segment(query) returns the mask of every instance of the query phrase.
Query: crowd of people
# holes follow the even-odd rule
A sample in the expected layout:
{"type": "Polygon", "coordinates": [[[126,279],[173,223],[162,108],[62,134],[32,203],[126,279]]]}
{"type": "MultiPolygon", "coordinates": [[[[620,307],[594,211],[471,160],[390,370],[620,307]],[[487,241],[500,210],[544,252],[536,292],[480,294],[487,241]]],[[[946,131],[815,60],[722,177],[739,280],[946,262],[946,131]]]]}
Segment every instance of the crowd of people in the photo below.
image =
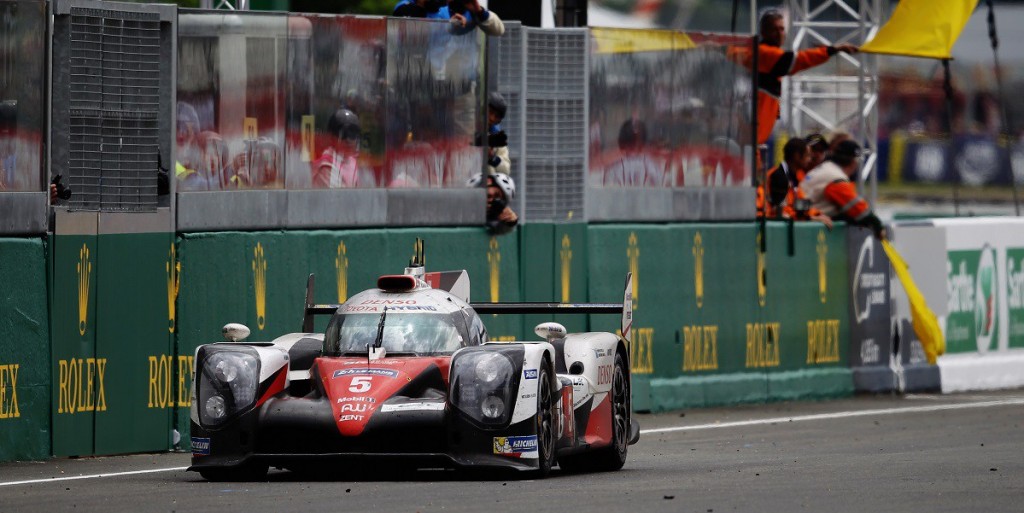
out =
{"type": "MultiPolygon", "coordinates": [[[[506,233],[516,226],[519,217],[510,207],[517,191],[512,176],[507,134],[501,126],[510,106],[502,95],[492,91],[486,101],[486,133],[477,134],[468,150],[483,156],[486,165],[467,159],[459,164],[470,171],[483,168],[484,172],[470,176],[430,176],[430,166],[450,167],[455,161],[450,149],[445,165],[426,162],[437,159],[433,148],[421,155],[415,149],[430,143],[410,138],[388,163],[387,177],[361,155],[365,135],[359,116],[350,104],[342,103],[317,130],[312,144],[302,146],[317,149],[308,156],[309,173],[301,182],[311,188],[395,187],[458,185],[486,188],[486,223],[492,233],[506,233]]],[[[857,192],[855,178],[861,160],[862,148],[846,133],[836,133],[827,139],[819,133],[790,139],[783,147],[783,160],[757,179],[757,215],[762,218],[820,222],[831,229],[834,219],[870,227],[879,238],[885,238],[885,230],[870,206],[857,192]]],[[[270,138],[246,133],[240,153],[229,155],[229,145],[222,136],[202,123],[195,107],[182,100],[177,105],[177,158],[173,169],[179,191],[209,191],[258,188],[283,187],[285,160],[280,145],[270,138]]],[[[782,77],[822,63],[839,52],[854,53],[859,49],[851,45],[826,46],[795,52],[781,49],[786,29],[779,11],[768,10],[761,16],[758,64],[758,143],[771,134],[779,111],[777,91],[782,77]]],[[[680,185],[666,165],[649,155],[647,125],[634,115],[618,126],[619,159],[600,168],[602,185],[625,187],[659,187],[680,185]]],[[[453,34],[478,29],[492,37],[505,33],[501,19],[474,0],[399,0],[394,9],[394,16],[448,20],[453,34]]],[[[49,188],[55,202],[69,193],[58,179],[49,188]]],[[[750,66],[749,55],[726,50],[736,63],[750,66]]]]}
{"type": "Polygon", "coordinates": [[[856,177],[862,163],[863,151],[860,145],[845,132],[838,132],[828,139],[816,133],[803,138],[792,138],[783,146],[783,160],[776,166],[768,170],[763,181],[757,188],[757,217],[773,219],[810,220],[820,222],[831,229],[834,220],[842,220],[854,225],[868,227],[878,239],[886,239],[886,232],[880,220],[865,199],[859,195],[856,185],[856,177]]]}

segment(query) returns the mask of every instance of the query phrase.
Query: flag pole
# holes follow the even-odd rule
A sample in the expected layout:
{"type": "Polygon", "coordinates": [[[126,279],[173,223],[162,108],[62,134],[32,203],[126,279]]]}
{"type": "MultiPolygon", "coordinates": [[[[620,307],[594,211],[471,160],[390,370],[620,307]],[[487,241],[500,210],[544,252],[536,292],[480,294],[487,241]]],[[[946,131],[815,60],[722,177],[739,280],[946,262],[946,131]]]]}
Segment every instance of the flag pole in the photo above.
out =
{"type": "MultiPolygon", "coordinates": [[[[986,0],[988,8],[988,19],[989,37],[993,53],[994,65],[994,72],[997,84],[997,92],[999,101],[1001,120],[1001,126],[1000,135],[1013,134],[1010,118],[1010,114],[1006,106],[1002,76],[1002,72],[998,56],[998,49],[999,43],[996,22],[994,14],[993,0],[986,0]]],[[[1019,194],[1016,175],[1013,169],[1011,160],[1010,176],[1015,210],[1015,216],[1021,216],[1020,207],[1019,194]]]]}
{"type": "MultiPolygon", "coordinates": [[[[948,158],[953,154],[954,137],[953,132],[953,90],[951,82],[951,76],[948,58],[943,58],[942,62],[944,73],[944,80],[943,87],[945,92],[946,106],[946,121],[948,137],[948,144],[946,152],[947,161],[952,160],[948,158]]],[[[955,216],[959,217],[959,193],[960,175],[951,161],[950,164],[953,169],[953,190],[954,212],[955,216]]]]}

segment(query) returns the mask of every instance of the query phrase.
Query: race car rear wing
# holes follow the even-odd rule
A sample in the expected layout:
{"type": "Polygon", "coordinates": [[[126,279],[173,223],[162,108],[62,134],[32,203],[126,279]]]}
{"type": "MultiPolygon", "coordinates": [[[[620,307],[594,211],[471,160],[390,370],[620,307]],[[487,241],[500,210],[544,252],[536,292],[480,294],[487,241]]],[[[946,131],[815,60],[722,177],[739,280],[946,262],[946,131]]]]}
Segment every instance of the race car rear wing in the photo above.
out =
{"type": "Polygon", "coordinates": [[[621,330],[622,337],[628,342],[630,338],[632,325],[632,300],[633,290],[632,273],[627,273],[622,303],[581,303],[575,304],[531,302],[509,303],[470,303],[474,310],[479,314],[613,314],[622,313],[621,330]]]}
{"type": "MultiPolygon", "coordinates": [[[[531,302],[507,303],[470,303],[471,307],[479,314],[610,314],[621,313],[621,335],[627,342],[631,340],[633,283],[632,278],[632,273],[627,273],[622,303],[578,303],[574,304],[531,302]]],[[[314,316],[319,315],[333,315],[341,305],[337,304],[313,304],[314,275],[310,273],[307,282],[305,305],[302,330],[308,333],[314,331],[314,316]]]]}

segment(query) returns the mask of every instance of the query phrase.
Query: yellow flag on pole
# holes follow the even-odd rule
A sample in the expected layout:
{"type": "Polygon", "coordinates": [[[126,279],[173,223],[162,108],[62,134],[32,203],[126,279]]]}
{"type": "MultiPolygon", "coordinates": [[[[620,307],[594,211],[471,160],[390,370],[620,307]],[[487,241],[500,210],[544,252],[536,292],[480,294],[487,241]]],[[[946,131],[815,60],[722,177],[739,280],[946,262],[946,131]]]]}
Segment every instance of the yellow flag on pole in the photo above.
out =
{"type": "Polygon", "coordinates": [[[899,254],[887,240],[882,240],[882,247],[889,259],[892,266],[908,296],[911,312],[913,329],[925,352],[929,364],[935,364],[937,357],[945,353],[945,341],[936,317],[932,310],[928,307],[923,296],[920,292],[911,276],[907,265],[899,254]]]}
{"type": "Polygon", "coordinates": [[[953,46],[977,5],[978,0],[900,0],[890,19],[878,32],[874,38],[861,47],[862,52],[941,59],[950,59],[953,46]]]}

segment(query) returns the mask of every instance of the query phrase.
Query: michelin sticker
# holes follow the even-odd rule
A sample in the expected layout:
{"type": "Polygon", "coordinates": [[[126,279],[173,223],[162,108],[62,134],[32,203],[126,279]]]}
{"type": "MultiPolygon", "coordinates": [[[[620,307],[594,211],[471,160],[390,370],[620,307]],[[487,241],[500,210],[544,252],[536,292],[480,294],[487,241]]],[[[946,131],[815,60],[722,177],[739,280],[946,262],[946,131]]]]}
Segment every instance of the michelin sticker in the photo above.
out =
{"type": "Polygon", "coordinates": [[[519,458],[538,458],[538,439],[536,435],[531,435],[527,436],[493,437],[493,454],[519,458]]]}
{"type": "Polygon", "coordinates": [[[210,455],[210,451],[211,443],[209,438],[191,437],[192,454],[195,456],[206,456],[210,455]]]}

